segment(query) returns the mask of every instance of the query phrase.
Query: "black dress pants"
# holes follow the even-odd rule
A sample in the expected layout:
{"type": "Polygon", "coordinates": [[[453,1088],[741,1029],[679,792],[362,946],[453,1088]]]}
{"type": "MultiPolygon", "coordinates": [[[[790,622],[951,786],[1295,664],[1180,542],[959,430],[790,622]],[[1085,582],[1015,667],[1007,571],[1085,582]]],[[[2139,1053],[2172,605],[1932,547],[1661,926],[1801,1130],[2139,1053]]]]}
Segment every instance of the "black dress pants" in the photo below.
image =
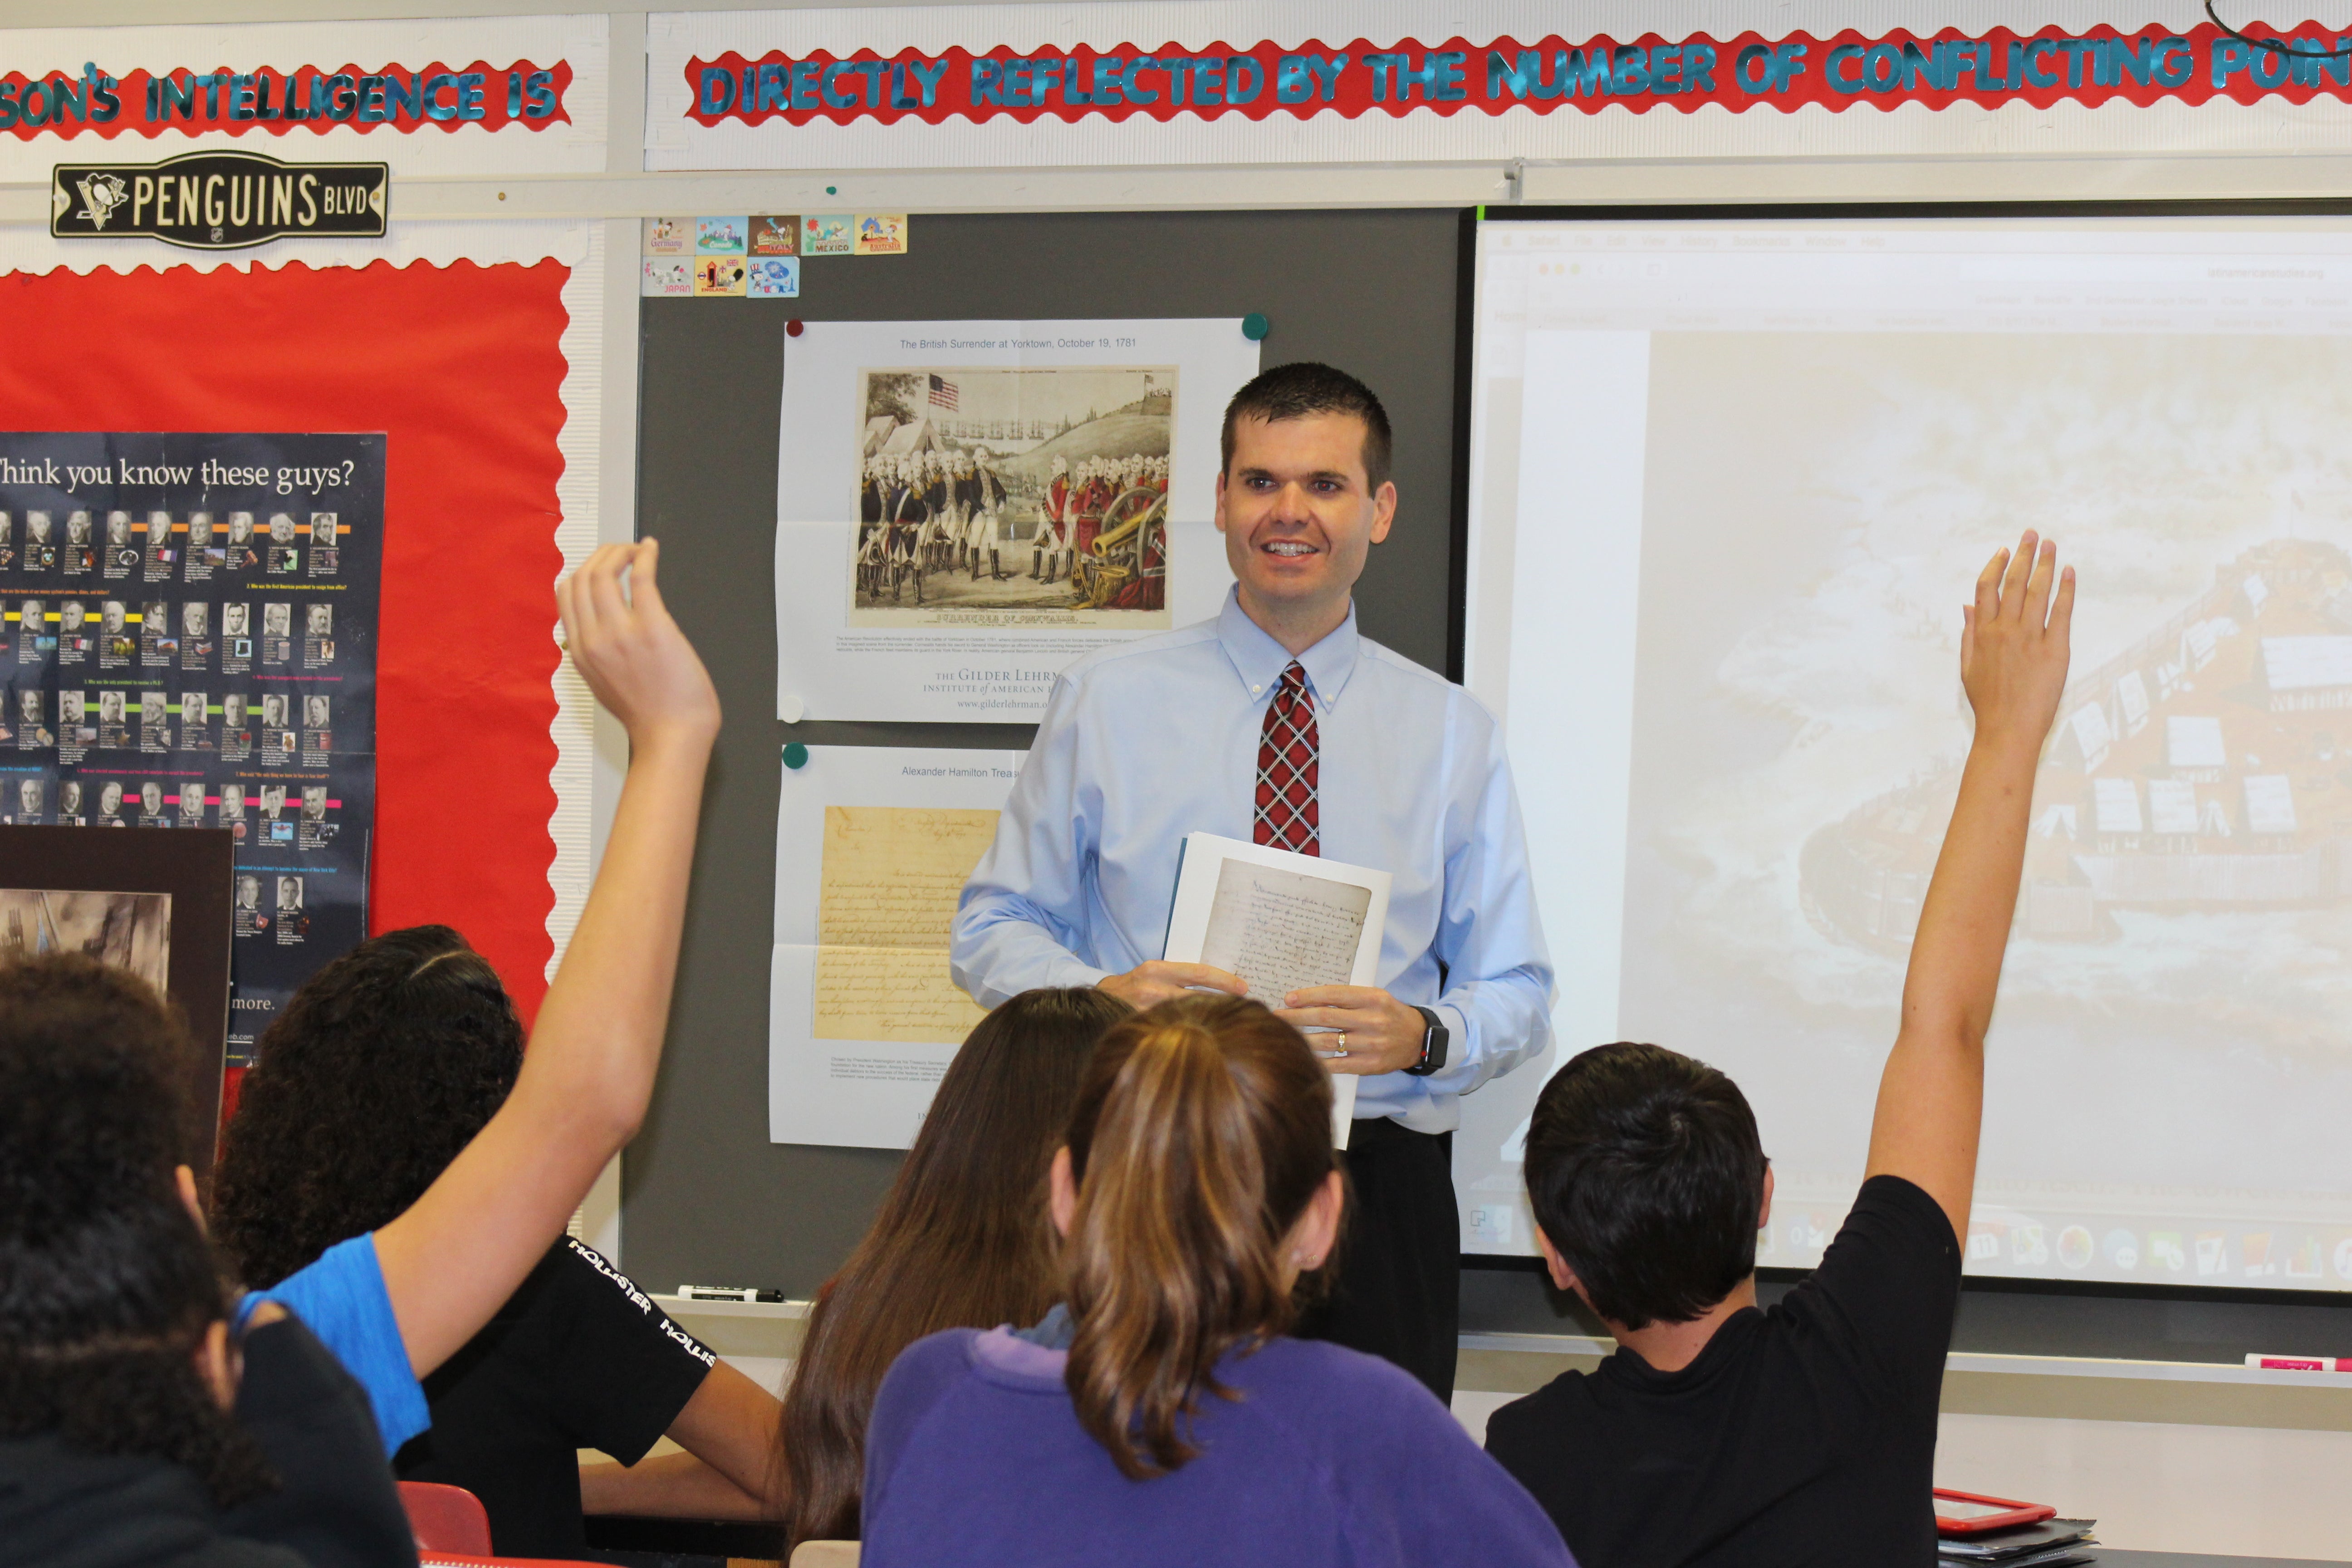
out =
{"type": "Polygon", "coordinates": [[[1352,1189],[1335,1274],[1296,1331],[1300,1337],[1328,1341],[1381,1357],[1408,1371],[1449,1405],[1455,1375],[1459,1309],[1459,1224],[1450,1164],[1452,1135],[1417,1132],[1387,1119],[1355,1121],[1342,1159],[1352,1189]]]}

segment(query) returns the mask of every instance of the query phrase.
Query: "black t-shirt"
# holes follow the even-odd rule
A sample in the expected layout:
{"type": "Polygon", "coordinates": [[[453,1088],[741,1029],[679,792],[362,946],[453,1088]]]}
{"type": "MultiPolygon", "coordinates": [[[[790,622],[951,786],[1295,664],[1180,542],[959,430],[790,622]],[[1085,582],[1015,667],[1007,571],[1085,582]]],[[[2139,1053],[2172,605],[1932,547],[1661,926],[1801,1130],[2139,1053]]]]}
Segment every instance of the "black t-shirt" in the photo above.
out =
{"type": "Polygon", "coordinates": [[[1693,1363],[1675,1373],[1660,1373],[1622,1347],[1591,1373],[1571,1372],[1492,1415],[1486,1447],[1549,1511],[1579,1562],[1593,1568],[1791,1568],[1803,1564],[1929,1565],[1937,1554],[1931,1493],[1939,1391],[1960,1280],[1960,1255],[1948,1215],[1919,1186],[1884,1175],[1865,1183],[1849,1216],[1812,1276],[1769,1310],[1743,1310],[1725,1321],[1693,1363]]]}
{"type": "Polygon", "coordinates": [[[0,1443],[0,1565],[76,1563],[80,1568],[415,1568],[418,1552],[383,1458],[381,1438],[367,1395],[299,1321],[289,1318],[245,1335],[243,1373],[234,1406],[236,1422],[257,1444],[280,1481],[261,1497],[226,1512],[217,1510],[194,1471],[151,1455],[97,1455],[66,1444],[52,1433],[0,1443]]]}
{"type": "Polygon", "coordinates": [[[434,1425],[400,1448],[394,1464],[400,1479],[457,1485],[476,1494],[488,1513],[495,1550],[501,1556],[579,1557],[585,1552],[576,1449],[596,1448],[625,1464],[635,1464],[674,1421],[716,1361],[712,1352],[676,1325],[634,1284],[593,1249],[568,1238],[555,1245],[489,1323],[424,1384],[434,1425]]]}
{"type": "Polygon", "coordinates": [[[250,1331],[243,1338],[243,1367],[234,1415],[260,1447],[283,1484],[223,1516],[229,1532],[292,1547],[314,1568],[397,1568],[415,1563],[414,1534],[382,1461],[382,1438],[368,1395],[325,1346],[291,1315],[250,1331]]]}

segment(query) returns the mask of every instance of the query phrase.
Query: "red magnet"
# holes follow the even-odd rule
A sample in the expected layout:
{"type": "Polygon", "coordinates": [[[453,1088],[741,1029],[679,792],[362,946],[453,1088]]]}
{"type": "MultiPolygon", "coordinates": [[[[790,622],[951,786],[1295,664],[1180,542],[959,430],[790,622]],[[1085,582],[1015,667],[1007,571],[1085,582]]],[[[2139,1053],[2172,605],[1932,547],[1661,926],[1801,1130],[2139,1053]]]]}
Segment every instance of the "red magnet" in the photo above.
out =
{"type": "Polygon", "coordinates": [[[803,329],[803,323],[800,319],[794,318],[788,321],[786,330],[788,336],[796,337],[802,335],[803,329]]]}

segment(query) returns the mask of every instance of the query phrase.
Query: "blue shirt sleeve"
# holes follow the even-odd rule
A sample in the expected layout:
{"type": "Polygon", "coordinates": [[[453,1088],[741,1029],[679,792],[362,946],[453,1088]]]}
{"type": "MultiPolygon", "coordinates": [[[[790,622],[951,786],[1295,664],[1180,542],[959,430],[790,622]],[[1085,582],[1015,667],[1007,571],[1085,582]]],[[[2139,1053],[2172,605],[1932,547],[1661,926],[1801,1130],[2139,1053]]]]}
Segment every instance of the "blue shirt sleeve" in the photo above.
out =
{"type": "Polygon", "coordinates": [[[1066,674],[1057,683],[1002,815],[994,838],[961,892],[950,935],[950,976],[982,1005],[992,1008],[1033,987],[1091,987],[1110,972],[1080,957],[1087,906],[1087,866],[1093,824],[1085,800],[1090,789],[1081,775],[1079,708],[1083,699],[1078,684],[1066,674]]]}
{"type": "Polygon", "coordinates": [[[1446,1068],[1421,1081],[1428,1089],[1464,1095],[1529,1059],[1541,1059],[1550,1047],[1555,973],[1544,939],[1527,854],[1525,830],[1499,725],[1480,710],[1485,725],[1483,754],[1459,771],[1462,782],[1449,808],[1443,918],[1433,945],[1448,979],[1437,1008],[1451,1012],[1452,1044],[1446,1068]]]}
{"type": "Polygon", "coordinates": [[[372,1234],[364,1234],[330,1247],[318,1259],[267,1289],[247,1295],[237,1306],[239,1329],[258,1301],[276,1301],[296,1315],[335,1356],[366,1392],[388,1457],[431,1425],[427,1402],[414,1370],[383,1280],[372,1234]]]}

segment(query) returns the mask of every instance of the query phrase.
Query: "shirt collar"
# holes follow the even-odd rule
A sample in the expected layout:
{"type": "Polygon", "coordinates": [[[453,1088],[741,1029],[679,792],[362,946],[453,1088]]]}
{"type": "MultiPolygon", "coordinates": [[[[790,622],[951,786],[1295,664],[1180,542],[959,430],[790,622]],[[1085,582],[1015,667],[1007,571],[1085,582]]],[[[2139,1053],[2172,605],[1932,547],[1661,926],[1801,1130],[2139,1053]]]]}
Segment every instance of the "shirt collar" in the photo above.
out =
{"type": "MultiPolygon", "coordinates": [[[[1239,605],[1237,589],[1230,590],[1217,621],[1218,637],[1235,670],[1254,698],[1265,696],[1274,689],[1294,656],[1247,616],[1239,605]]],[[[1356,665],[1360,646],[1356,610],[1351,600],[1347,617],[1340,626],[1297,657],[1319,707],[1336,708],[1356,665]]]]}

